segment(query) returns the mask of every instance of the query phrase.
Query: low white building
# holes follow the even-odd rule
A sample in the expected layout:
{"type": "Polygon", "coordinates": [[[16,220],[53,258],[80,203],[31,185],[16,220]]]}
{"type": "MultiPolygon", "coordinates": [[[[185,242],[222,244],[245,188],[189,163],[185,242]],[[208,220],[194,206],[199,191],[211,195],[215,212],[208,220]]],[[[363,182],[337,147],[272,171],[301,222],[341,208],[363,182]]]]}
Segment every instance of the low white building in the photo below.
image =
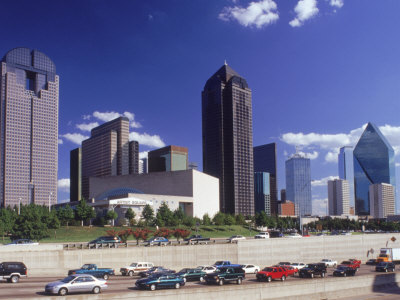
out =
{"type": "Polygon", "coordinates": [[[370,215],[374,218],[385,218],[389,215],[395,215],[395,190],[394,186],[386,183],[380,183],[378,184],[373,184],[369,186],[369,193],[370,211],[370,215]]]}

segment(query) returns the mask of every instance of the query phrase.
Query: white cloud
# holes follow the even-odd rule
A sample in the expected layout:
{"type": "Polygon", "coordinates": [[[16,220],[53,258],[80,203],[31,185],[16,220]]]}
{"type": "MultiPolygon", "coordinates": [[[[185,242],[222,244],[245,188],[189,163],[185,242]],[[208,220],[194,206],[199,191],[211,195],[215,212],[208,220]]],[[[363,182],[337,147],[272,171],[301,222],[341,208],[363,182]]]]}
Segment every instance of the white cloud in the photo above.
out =
{"type": "Polygon", "coordinates": [[[77,128],[83,131],[89,131],[89,132],[94,128],[100,125],[99,124],[98,122],[90,122],[92,123],[87,123],[77,124],[76,127],[77,128]]]}
{"type": "Polygon", "coordinates": [[[63,140],[62,139],[58,139],[58,144],[63,144],[63,140]]]}
{"type": "Polygon", "coordinates": [[[318,215],[322,216],[323,215],[327,215],[327,213],[328,199],[326,198],[322,199],[313,199],[312,202],[312,214],[314,215],[318,215]]]}
{"type": "Polygon", "coordinates": [[[293,27],[299,27],[303,25],[304,21],[305,21],[313,17],[318,14],[319,10],[317,7],[317,1],[315,0],[300,0],[295,7],[294,10],[296,14],[296,17],[291,21],[288,23],[293,27]]]}
{"type": "Polygon", "coordinates": [[[257,2],[252,2],[245,8],[237,6],[231,7],[225,7],[219,15],[218,18],[224,21],[236,20],[242,25],[246,27],[252,27],[261,28],[269,25],[275,22],[279,19],[279,15],[277,9],[277,4],[272,0],[262,0],[257,2]]]}
{"type": "Polygon", "coordinates": [[[70,179],[68,178],[62,178],[64,179],[59,179],[58,182],[58,189],[63,192],[69,192],[70,186],[70,179]]]}
{"type": "Polygon", "coordinates": [[[140,145],[143,145],[151,147],[160,148],[165,146],[165,144],[162,140],[159,135],[150,135],[146,133],[140,134],[142,133],[132,132],[129,135],[129,140],[133,140],[138,141],[140,145]]]}
{"type": "Polygon", "coordinates": [[[396,168],[397,167],[400,167],[400,163],[395,163],[396,168]]]}
{"type": "Polygon", "coordinates": [[[89,137],[90,136],[86,136],[79,133],[68,133],[61,136],[73,143],[79,145],[81,145],[82,141],[88,139],[89,137]]]}
{"type": "Polygon", "coordinates": [[[318,158],[319,154],[317,151],[312,151],[314,152],[310,153],[299,151],[298,153],[303,156],[310,159],[310,160],[314,160],[314,159],[318,158]]]}
{"type": "Polygon", "coordinates": [[[142,151],[144,152],[140,152],[139,155],[139,159],[147,158],[148,156],[148,151],[142,151]]]}
{"type": "Polygon", "coordinates": [[[329,151],[325,156],[325,161],[327,162],[334,163],[338,162],[338,160],[339,148],[338,148],[333,151],[329,151]]]}
{"type": "Polygon", "coordinates": [[[82,118],[85,120],[90,120],[91,116],[92,115],[82,115],[82,118]]]}
{"type": "Polygon", "coordinates": [[[330,0],[329,4],[333,7],[341,8],[344,4],[344,1],[342,0],[330,0]]]}
{"type": "Polygon", "coordinates": [[[329,180],[339,179],[338,178],[337,176],[327,176],[329,177],[325,177],[317,180],[312,180],[311,184],[313,187],[322,186],[327,186],[329,180]]]}
{"type": "Polygon", "coordinates": [[[98,119],[102,121],[107,122],[115,119],[119,117],[124,116],[128,118],[130,122],[130,127],[135,128],[141,128],[142,126],[140,123],[135,121],[135,117],[134,113],[133,113],[126,111],[125,112],[121,114],[117,112],[112,111],[108,112],[103,112],[95,111],[94,113],[93,111],[93,116],[98,119]]]}

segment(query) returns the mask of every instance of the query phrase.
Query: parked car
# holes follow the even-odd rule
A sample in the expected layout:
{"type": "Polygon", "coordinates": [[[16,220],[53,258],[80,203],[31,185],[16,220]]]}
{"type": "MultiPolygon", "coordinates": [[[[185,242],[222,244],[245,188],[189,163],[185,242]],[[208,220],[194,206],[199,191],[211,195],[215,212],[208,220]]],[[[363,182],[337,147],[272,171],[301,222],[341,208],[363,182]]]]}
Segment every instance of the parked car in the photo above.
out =
{"type": "Polygon", "coordinates": [[[207,284],[215,284],[222,285],[226,282],[235,282],[240,285],[245,277],[245,271],[240,267],[221,267],[218,272],[210,273],[211,274],[206,274],[205,279],[207,284]]]}
{"type": "Polygon", "coordinates": [[[155,273],[175,273],[175,270],[173,270],[167,269],[161,266],[155,266],[146,271],[140,272],[139,271],[139,276],[142,277],[147,277],[155,273]]]}
{"type": "Polygon", "coordinates": [[[259,232],[258,234],[253,237],[256,239],[266,239],[270,238],[269,232],[259,232]]]}
{"type": "Polygon", "coordinates": [[[243,264],[245,265],[241,265],[242,269],[244,270],[246,274],[255,274],[260,271],[260,267],[258,266],[256,266],[252,264],[243,264]]]}
{"type": "Polygon", "coordinates": [[[195,268],[198,269],[199,269],[207,274],[216,272],[219,270],[214,266],[199,266],[195,268]]]}
{"type": "Polygon", "coordinates": [[[292,264],[289,262],[279,262],[277,266],[287,266],[292,264]]]}
{"type": "Polygon", "coordinates": [[[140,272],[147,271],[154,266],[154,264],[149,262],[138,262],[136,263],[132,263],[131,265],[121,268],[120,271],[123,276],[127,276],[127,275],[131,276],[138,275],[140,272]]]}
{"type": "Polygon", "coordinates": [[[333,275],[334,276],[344,276],[342,277],[350,276],[354,276],[356,272],[357,268],[353,268],[348,266],[342,265],[340,265],[334,270],[333,275]]]}
{"type": "Polygon", "coordinates": [[[325,264],[319,263],[315,264],[307,264],[306,267],[305,267],[300,270],[299,271],[299,277],[303,278],[304,277],[308,277],[313,278],[316,276],[320,276],[323,278],[325,277],[327,270],[326,272],[326,268],[325,264]]]}
{"type": "Polygon", "coordinates": [[[89,242],[89,244],[111,244],[122,243],[122,239],[121,241],[120,237],[114,236],[103,236],[96,238],[96,239],[89,242]]]}
{"type": "Polygon", "coordinates": [[[302,235],[301,235],[297,233],[290,233],[290,234],[283,236],[286,238],[302,238],[302,235]]]}
{"type": "Polygon", "coordinates": [[[104,290],[108,288],[107,282],[105,280],[94,278],[96,277],[86,274],[80,275],[71,275],[59,281],[51,282],[45,286],[45,293],[52,294],[57,294],[61,296],[64,296],[70,293],[85,292],[91,292],[97,294],[104,290]]]}
{"type": "Polygon", "coordinates": [[[370,259],[364,264],[369,265],[376,265],[377,263],[376,259],[370,259]]]}
{"type": "Polygon", "coordinates": [[[229,261],[217,261],[212,265],[216,267],[216,268],[227,267],[241,267],[241,265],[237,264],[233,264],[229,261]]]}
{"type": "Polygon", "coordinates": [[[321,263],[325,264],[326,267],[336,267],[337,265],[337,261],[329,259],[322,259],[320,263],[321,263]]]}
{"type": "Polygon", "coordinates": [[[304,263],[292,263],[289,265],[299,270],[305,267],[307,265],[304,263]]]}
{"type": "Polygon", "coordinates": [[[7,246],[7,245],[11,246],[15,245],[22,246],[35,246],[40,244],[37,242],[35,242],[29,239],[18,239],[14,240],[10,243],[5,245],[7,246]]]}
{"type": "Polygon", "coordinates": [[[246,240],[246,238],[244,236],[240,235],[234,235],[232,236],[228,239],[230,243],[231,242],[232,244],[232,242],[240,240],[246,240]]]}
{"type": "Polygon", "coordinates": [[[102,278],[107,281],[110,275],[115,275],[115,271],[113,269],[109,268],[98,268],[96,264],[85,264],[79,269],[68,270],[68,275],[81,274],[88,274],[98,278],[102,278]]]}
{"type": "Polygon", "coordinates": [[[4,262],[0,263],[0,280],[6,280],[9,282],[14,283],[18,283],[20,279],[20,278],[24,278],[27,277],[27,268],[24,263],[20,262],[4,262]]]}
{"type": "Polygon", "coordinates": [[[395,264],[391,262],[381,262],[377,264],[375,268],[375,271],[380,272],[394,272],[395,270],[395,264]]]}
{"type": "Polygon", "coordinates": [[[158,245],[159,246],[166,246],[169,242],[170,241],[166,238],[162,237],[153,237],[145,242],[145,245],[148,246],[158,245]]]}
{"type": "Polygon", "coordinates": [[[135,284],[139,289],[149,289],[153,291],[160,288],[174,288],[179,289],[180,287],[185,285],[185,281],[181,278],[180,277],[170,273],[159,273],[151,275],[147,278],[137,280],[135,284]]]}
{"type": "Polygon", "coordinates": [[[193,235],[188,238],[184,239],[184,241],[188,241],[191,244],[208,244],[206,243],[210,242],[210,238],[206,238],[201,235],[193,235]]]}
{"type": "Polygon", "coordinates": [[[199,269],[193,268],[185,268],[176,273],[176,275],[182,278],[185,282],[188,281],[198,281],[203,282],[205,277],[206,273],[199,269]]]}
{"type": "Polygon", "coordinates": [[[272,280],[279,279],[282,281],[285,281],[287,277],[287,273],[285,269],[282,267],[267,267],[262,270],[263,271],[258,272],[256,276],[258,281],[264,281],[271,282],[272,280]]]}
{"type": "Polygon", "coordinates": [[[349,260],[352,264],[356,265],[357,268],[360,268],[361,264],[361,260],[355,259],[349,259],[349,260]]]}

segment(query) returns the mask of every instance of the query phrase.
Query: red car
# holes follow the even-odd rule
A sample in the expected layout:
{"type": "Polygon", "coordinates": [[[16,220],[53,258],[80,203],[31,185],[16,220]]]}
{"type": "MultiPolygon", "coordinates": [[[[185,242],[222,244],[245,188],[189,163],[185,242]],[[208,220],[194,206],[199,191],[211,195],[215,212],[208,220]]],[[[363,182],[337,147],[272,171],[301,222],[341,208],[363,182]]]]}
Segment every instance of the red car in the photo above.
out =
{"type": "Polygon", "coordinates": [[[281,267],[286,271],[287,275],[287,277],[290,276],[294,276],[297,272],[298,274],[298,269],[291,266],[285,266],[287,265],[281,267]]]}
{"type": "Polygon", "coordinates": [[[361,260],[353,259],[349,259],[349,261],[358,266],[356,267],[359,268],[360,268],[361,264],[361,260]]]}
{"type": "Polygon", "coordinates": [[[282,267],[267,267],[262,270],[263,271],[258,272],[256,276],[258,281],[265,281],[270,282],[274,279],[279,279],[282,281],[286,280],[286,279],[288,275],[287,271],[282,267]]]}
{"type": "Polygon", "coordinates": [[[346,266],[351,268],[357,271],[357,270],[360,266],[361,265],[357,263],[353,260],[350,260],[346,261],[342,261],[340,265],[342,266],[346,266]]]}

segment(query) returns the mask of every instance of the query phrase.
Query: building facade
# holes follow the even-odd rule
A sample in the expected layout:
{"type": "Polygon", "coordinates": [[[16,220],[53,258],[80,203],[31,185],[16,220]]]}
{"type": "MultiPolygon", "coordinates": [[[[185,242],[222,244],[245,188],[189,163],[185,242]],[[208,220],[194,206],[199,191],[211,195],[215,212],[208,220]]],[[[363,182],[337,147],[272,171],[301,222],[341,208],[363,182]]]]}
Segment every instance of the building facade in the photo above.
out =
{"type": "Polygon", "coordinates": [[[263,211],[268,215],[271,215],[271,205],[270,180],[270,174],[266,172],[255,172],[254,175],[254,189],[255,209],[255,213],[263,211]]]}
{"type": "Polygon", "coordinates": [[[386,218],[390,215],[395,215],[395,189],[393,185],[388,184],[384,183],[378,184],[373,184],[369,186],[370,215],[375,218],[386,218]]]}
{"type": "Polygon", "coordinates": [[[264,145],[253,147],[254,163],[254,172],[265,172],[269,173],[270,191],[270,212],[274,215],[278,214],[278,207],[277,174],[276,143],[272,143],[264,145]]]}
{"type": "Polygon", "coordinates": [[[58,138],[59,83],[59,78],[56,74],[56,66],[44,53],[26,48],[16,48],[5,54],[0,63],[0,134],[0,206],[5,207],[32,203],[42,205],[52,205],[57,203],[58,138]]]}
{"type": "Polygon", "coordinates": [[[310,159],[303,157],[299,154],[295,154],[285,162],[286,181],[286,199],[295,203],[295,205],[298,205],[298,214],[302,216],[308,215],[312,214],[311,182],[310,159]]]}
{"type": "Polygon", "coordinates": [[[129,144],[129,174],[139,174],[139,143],[136,141],[130,141],[129,144]]]}
{"type": "Polygon", "coordinates": [[[330,216],[337,215],[350,215],[350,185],[348,180],[340,179],[333,180],[328,180],[328,202],[329,214],[330,216]]]}
{"type": "Polygon", "coordinates": [[[279,210],[279,215],[283,217],[286,216],[295,216],[297,215],[296,211],[296,207],[294,203],[290,201],[284,201],[286,202],[281,202],[278,204],[279,210]]]}
{"type": "Polygon", "coordinates": [[[355,210],[357,215],[370,215],[369,187],[371,184],[382,183],[387,183],[393,185],[395,188],[396,183],[395,174],[395,169],[394,150],[387,140],[376,126],[372,123],[368,123],[353,152],[354,158],[355,210]]]}
{"type": "Polygon", "coordinates": [[[338,155],[338,164],[339,178],[347,180],[349,184],[349,201],[350,209],[351,207],[354,211],[355,204],[355,200],[354,199],[355,195],[354,190],[354,168],[353,147],[351,146],[345,146],[340,148],[340,151],[338,155]]]}
{"type": "Polygon", "coordinates": [[[282,189],[280,190],[281,200],[280,198],[281,202],[285,202],[286,200],[286,189],[282,189]]]}
{"type": "Polygon", "coordinates": [[[155,150],[148,152],[148,172],[159,172],[187,170],[188,168],[188,149],[185,147],[171,145],[166,147],[155,150]]]}
{"type": "Polygon", "coordinates": [[[254,215],[254,183],[252,113],[252,100],[251,91],[245,79],[226,64],[208,79],[202,92],[202,129],[203,151],[203,172],[220,179],[220,210],[225,213],[230,213],[248,215],[254,215]]]}
{"type": "Polygon", "coordinates": [[[72,202],[81,200],[82,196],[82,184],[81,186],[82,180],[82,153],[81,148],[77,148],[75,149],[70,151],[70,201],[72,202]]]}

